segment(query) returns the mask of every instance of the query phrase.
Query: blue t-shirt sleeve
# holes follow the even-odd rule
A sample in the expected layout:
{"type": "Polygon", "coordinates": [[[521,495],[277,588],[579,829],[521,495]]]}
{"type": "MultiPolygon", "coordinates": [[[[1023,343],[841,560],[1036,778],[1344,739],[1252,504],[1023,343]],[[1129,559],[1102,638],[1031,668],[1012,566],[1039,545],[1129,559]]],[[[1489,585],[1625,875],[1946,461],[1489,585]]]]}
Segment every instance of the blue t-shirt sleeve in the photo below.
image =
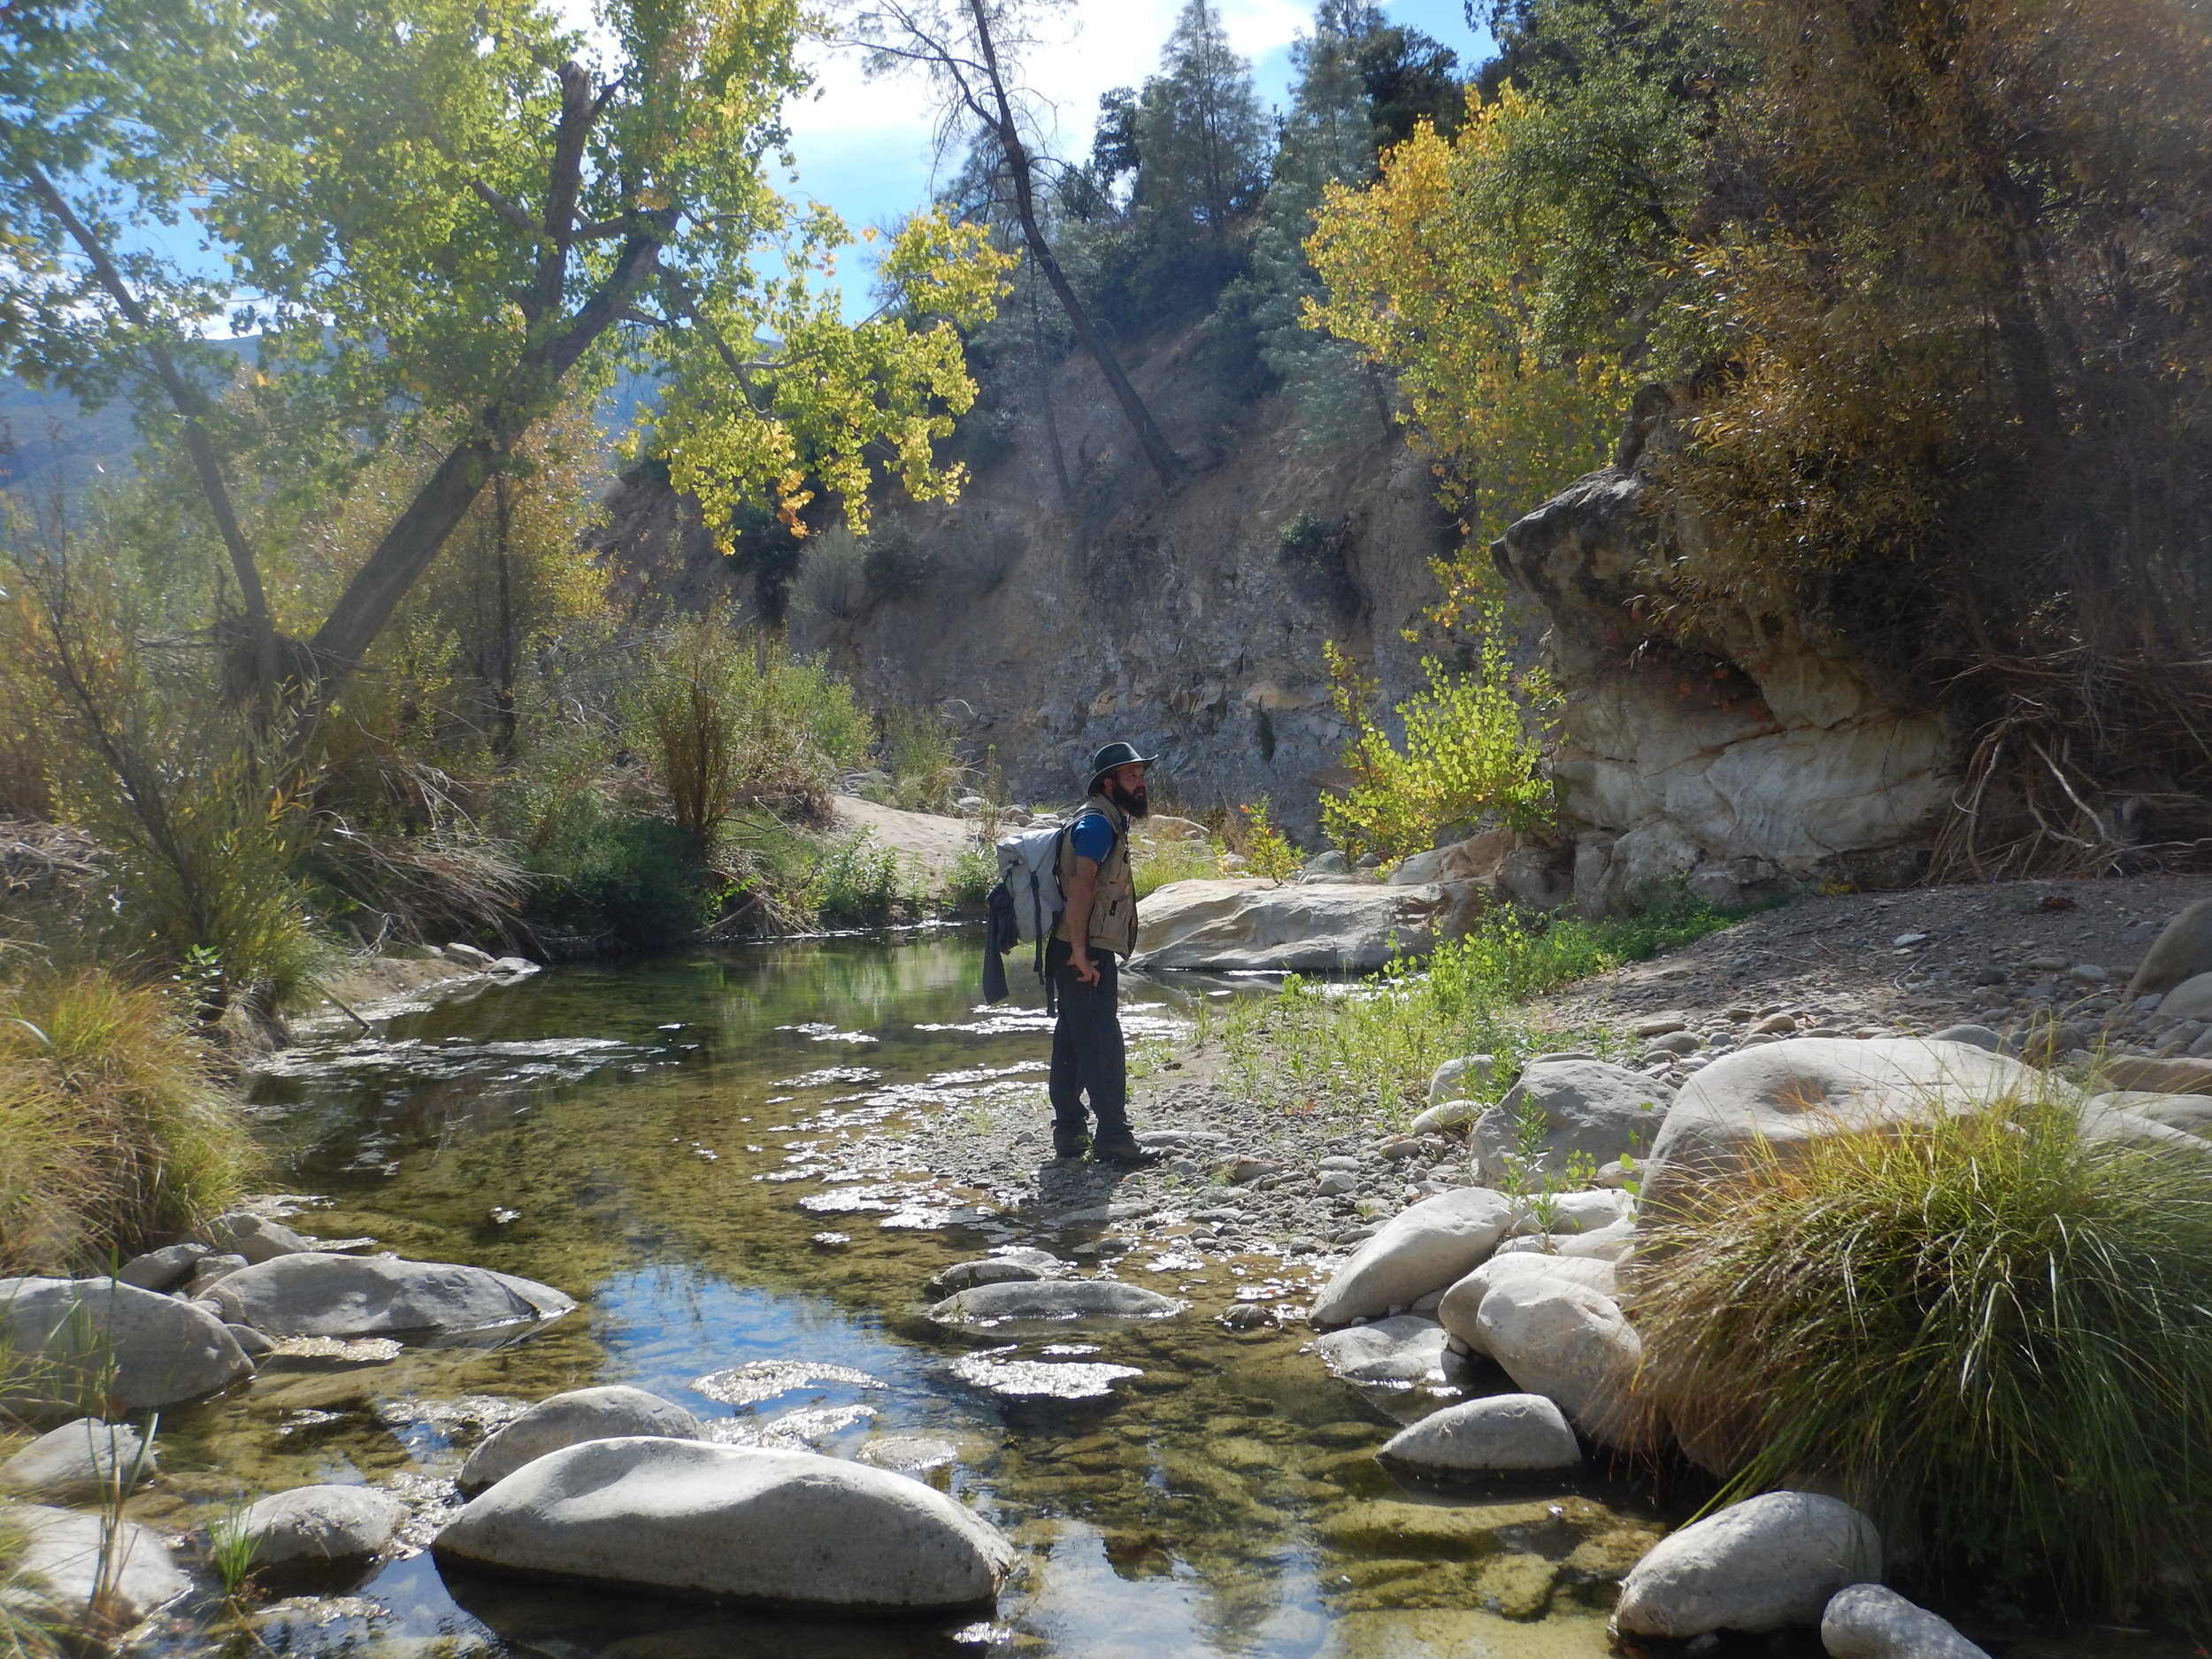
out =
{"type": "Polygon", "coordinates": [[[1112,849],[1114,834],[1110,823],[1102,813],[1094,811],[1083,814],[1071,829],[1071,844],[1077,856],[1102,864],[1112,849]]]}

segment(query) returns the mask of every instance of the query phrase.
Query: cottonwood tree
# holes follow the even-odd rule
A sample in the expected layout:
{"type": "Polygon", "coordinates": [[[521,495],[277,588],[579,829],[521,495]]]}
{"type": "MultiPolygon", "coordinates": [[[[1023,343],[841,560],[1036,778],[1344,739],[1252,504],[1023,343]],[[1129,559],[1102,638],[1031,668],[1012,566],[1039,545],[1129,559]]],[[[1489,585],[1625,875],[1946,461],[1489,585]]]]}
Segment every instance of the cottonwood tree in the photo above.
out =
{"type": "Polygon", "coordinates": [[[918,70],[926,76],[939,100],[938,145],[941,156],[979,142],[992,164],[1030,257],[1050,288],[1075,336],[1098,365],[1161,484],[1172,488],[1187,471],[1071,284],[1054,252],[1039,196],[1042,160],[1033,138],[1036,127],[1032,96],[1018,80],[1019,53],[1032,43],[1027,9],[1018,0],[868,0],[855,18],[848,38],[864,49],[872,73],[918,70]]]}
{"type": "Polygon", "coordinates": [[[925,499],[958,489],[930,449],[973,397],[956,329],[989,315],[1004,264],[973,230],[931,215],[915,219],[886,252],[881,273],[896,303],[857,324],[845,321],[827,278],[851,234],[826,209],[794,207],[770,186],[783,99],[805,83],[794,53],[805,24],[795,0],[617,0],[598,50],[530,0],[295,0],[266,8],[223,0],[14,1],[0,15],[0,366],[94,403],[121,395],[182,443],[234,582],[227,618],[257,703],[298,711],[310,734],[464,516],[564,399],[590,396],[626,357],[661,387],[653,442],[716,523],[743,500],[768,495],[794,527],[810,469],[864,522],[874,456],[925,499]],[[282,615],[263,577],[284,516],[269,464],[286,443],[333,488],[362,456],[401,437],[442,452],[320,617],[282,615]],[[219,321],[261,334],[257,367],[242,386],[198,336],[219,321]],[[200,267],[158,257],[165,226],[196,225],[214,257],[200,267]]]}

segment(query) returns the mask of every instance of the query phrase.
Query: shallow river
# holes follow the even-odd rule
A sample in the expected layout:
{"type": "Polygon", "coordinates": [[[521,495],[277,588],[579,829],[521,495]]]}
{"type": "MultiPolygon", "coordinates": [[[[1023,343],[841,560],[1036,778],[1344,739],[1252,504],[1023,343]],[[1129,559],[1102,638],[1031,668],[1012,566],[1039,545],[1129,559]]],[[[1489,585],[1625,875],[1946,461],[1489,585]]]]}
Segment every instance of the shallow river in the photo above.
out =
{"type": "MultiPolygon", "coordinates": [[[[1652,1539],[1651,1512],[1623,1486],[1440,1498],[1400,1490],[1371,1460],[1377,1445],[1434,1400],[1365,1395],[1327,1379],[1299,1326],[1231,1331],[1215,1317],[1237,1302],[1302,1301],[1305,1285],[1271,1256],[1195,1257],[1164,1236],[1117,1266],[1122,1277],[1190,1299],[1185,1315],[1156,1325],[1027,1335],[1009,1356],[1137,1368],[1093,1402],[1011,1403],[961,1380],[951,1363],[1007,1339],[948,1335],[920,1317],[925,1281],[946,1263],[1015,1238],[1071,1248],[1100,1228],[1046,1232],[970,1193],[897,1199],[902,1114],[964,1110],[984,1133],[1041,1123],[1042,1018],[973,1010],[974,938],[925,933],[897,941],[813,941],[618,967],[573,968],[309,1043],[257,1089],[282,1186],[323,1200],[299,1220],[323,1236],[369,1234],[407,1256],[478,1263],[549,1282],[578,1297],[580,1310],[502,1348],[412,1348],[382,1363],[325,1369],[272,1362],[248,1390],[164,1424],[162,1481],[131,1512],[179,1532],[250,1496],[312,1481],[366,1481],[396,1487],[419,1505],[410,1536],[426,1540],[469,1446],[521,1406],[564,1388],[625,1381],[662,1393],[709,1420],[716,1439],[850,1454],[897,1435],[944,1441],[956,1455],[931,1477],[994,1519],[1025,1557],[991,1619],[829,1624],[442,1573],[420,1550],[355,1582],[260,1602],[243,1622],[212,1598],[168,1632],[165,1651],[390,1659],[542,1654],[558,1659],[879,1659],[899,1655],[1324,1655],[1335,1659],[1600,1655],[1609,1581],[1652,1539]]],[[[1174,1018],[1164,1000],[1134,1016],[1163,1030],[1174,1018]]]]}

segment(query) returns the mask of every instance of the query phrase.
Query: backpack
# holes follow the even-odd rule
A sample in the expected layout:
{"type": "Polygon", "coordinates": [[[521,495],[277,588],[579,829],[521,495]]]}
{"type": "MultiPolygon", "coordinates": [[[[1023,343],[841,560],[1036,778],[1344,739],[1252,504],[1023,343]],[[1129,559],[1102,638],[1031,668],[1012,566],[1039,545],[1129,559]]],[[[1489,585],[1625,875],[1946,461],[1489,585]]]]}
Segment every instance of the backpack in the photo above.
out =
{"type": "Polygon", "coordinates": [[[1010,897],[1018,942],[1037,944],[1049,938],[1065,906],[1059,874],[1060,849],[1071,826],[1071,820],[1002,838],[995,845],[1000,886],[1010,897]]]}

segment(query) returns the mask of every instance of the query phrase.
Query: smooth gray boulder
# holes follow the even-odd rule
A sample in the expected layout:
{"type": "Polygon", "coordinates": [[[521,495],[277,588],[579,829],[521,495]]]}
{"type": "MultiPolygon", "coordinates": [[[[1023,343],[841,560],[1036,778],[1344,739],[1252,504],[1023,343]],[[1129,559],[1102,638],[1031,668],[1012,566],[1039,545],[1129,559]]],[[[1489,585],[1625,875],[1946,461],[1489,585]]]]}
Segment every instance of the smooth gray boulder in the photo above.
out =
{"type": "Polygon", "coordinates": [[[91,1605],[96,1592],[101,1594],[107,1620],[120,1628],[135,1624],[193,1588],[160,1537],[148,1527],[119,1520],[111,1534],[101,1514],[29,1504],[0,1506],[0,1528],[22,1540],[14,1564],[11,1596],[45,1609],[69,1626],[82,1628],[93,1623],[91,1605]]]}
{"type": "Polygon", "coordinates": [[[66,1279],[22,1278],[0,1280],[0,1408],[30,1415],[73,1410],[127,1412],[164,1407],[211,1394],[254,1374],[254,1366],[219,1319],[188,1302],[105,1279],[66,1279]]]}
{"type": "Polygon", "coordinates": [[[1554,1400],[1591,1439],[1631,1453],[1655,1451],[1664,1439],[1663,1424],[1635,1386],[1643,1353],[1640,1340],[1613,1299],[1590,1287],[1556,1276],[1506,1279],[1483,1296],[1475,1319],[1479,1345],[1525,1390],[1554,1400]]]}
{"type": "Polygon", "coordinates": [[[211,1253],[207,1246],[192,1241],[167,1246],[134,1257],[118,1271],[116,1277],[123,1284],[154,1292],[173,1291],[190,1277],[198,1260],[211,1253]]]}
{"type": "Polygon", "coordinates": [[[1562,1238],[1596,1232],[1633,1218],[1636,1202],[1632,1195],[1618,1188],[1594,1187],[1590,1189],[1556,1193],[1551,1198],[1548,1221],[1534,1202],[1525,1198],[1517,1205],[1516,1217],[1508,1232],[1508,1238],[1540,1237],[1562,1238]]]}
{"type": "Polygon", "coordinates": [[[1976,1023],[1962,1023],[1948,1026],[1933,1033],[1929,1041],[1963,1042],[1993,1052],[2001,1051],[2003,1040],[2000,1033],[1988,1026],[1976,1023]]]}
{"type": "Polygon", "coordinates": [[[1467,1094],[1471,1085],[1486,1085],[1493,1076],[1495,1062],[1492,1054],[1476,1054],[1446,1061],[1432,1073],[1426,1097],[1427,1104],[1433,1106],[1467,1094]]]}
{"type": "Polygon", "coordinates": [[[1757,1632],[1820,1623],[1832,1597],[1849,1585],[1878,1580],[1884,1565],[1880,1536],[1870,1519],[1839,1500],[1814,1494],[1787,1491],[1760,1494],[1665,1537],[1624,1578],[1613,1624],[1624,1635],[1690,1638],[1725,1629],[1757,1632]]]}
{"type": "Polygon", "coordinates": [[[2183,981],[2163,995],[2155,1010],[2160,1016],[2171,1019],[2212,1019],[2212,972],[2200,972],[2183,981]]]}
{"type": "Polygon", "coordinates": [[[463,1493],[473,1493],[495,1483],[528,1463],[565,1447],[588,1440],[641,1436],[697,1440],[703,1432],[698,1419],[685,1408],[634,1386],[613,1385],[569,1391],[542,1400],[483,1440],[465,1462],[457,1480],[463,1493]]]}
{"type": "Polygon", "coordinates": [[[2078,1134],[2082,1141],[2182,1152],[2196,1156],[2212,1156],[2212,1141],[2149,1115],[2111,1106],[2106,1095],[2084,1102],[2080,1111],[2078,1134]]]}
{"type": "Polygon", "coordinates": [[[902,1475],[830,1457],[657,1438],[585,1441],[532,1462],[471,1502],[439,1532],[433,1548],[441,1560],[528,1574],[771,1604],[848,1611],[916,1612],[984,1606],[994,1601],[1017,1552],[997,1530],[936,1489],[902,1475]]]}
{"type": "Polygon", "coordinates": [[[1048,1251],[1025,1248],[1010,1249],[993,1256],[952,1263],[933,1277],[926,1287],[927,1294],[939,1300],[979,1285],[1005,1282],[1025,1282],[1064,1277],[1068,1265],[1048,1251]]]}
{"type": "Polygon", "coordinates": [[[930,1318],[948,1325],[974,1325],[1008,1320],[1145,1319],[1166,1317],[1182,1311],[1184,1302],[1135,1285],[1104,1279],[1059,1279],[990,1283],[964,1290],[930,1308],[930,1318]]]}
{"type": "Polygon", "coordinates": [[[229,1275],[210,1292],[227,1321],[248,1325],[274,1336],[394,1336],[472,1332],[548,1318],[573,1309],[573,1302],[558,1290],[525,1279],[472,1266],[309,1252],[280,1256],[229,1275]]]}
{"type": "Polygon", "coordinates": [[[0,1465],[0,1488],[35,1497],[64,1501],[113,1492],[119,1482],[127,1482],[127,1490],[157,1472],[157,1452],[128,1425],[108,1423],[88,1417],[68,1423],[42,1434],[0,1465]]]}
{"type": "Polygon", "coordinates": [[[405,1504],[393,1493],[368,1486],[327,1484],[291,1489],[257,1501],[244,1512],[237,1525],[242,1535],[252,1540],[254,1563],[259,1566],[299,1565],[360,1562],[379,1555],[390,1542],[405,1517],[405,1504]]]}
{"type": "Polygon", "coordinates": [[[2191,903],[2166,925],[2129,982],[2125,994],[2131,998],[2170,992],[2186,981],[2212,972],[2212,898],[2191,903]]]}
{"type": "Polygon", "coordinates": [[[2101,1111],[2124,1111],[2198,1137],[2212,1138],[2212,1096],[2193,1094],[2174,1094],[2157,1091],[2119,1090],[2094,1095],[2083,1104],[2084,1118],[2101,1111]]]}
{"type": "Polygon", "coordinates": [[[1317,1339],[1313,1346],[1332,1374],[1344,1380],[1364,1385],[1400,1387],[1444,1383],[1448,1333],[1437,1321],[1416,1315],[1407,1314],[1329,1333],[1317,1339]]]}
{"type": "Polygon", "coordinates": [[[1962,1635],[1951,1624],[1877,1583],[1850,1585],[1832,1597],[1821,1619],[1821,1640],[1831,1659],[1990,1659],[1985,1651],[1962,1635]]]}
{"type": "Polygon", "coordinates": [[[271,1218],[249,1211],[234,1211],[218,1216],[205,1224],[196,1236],[217,1254],[242,1256],[249,1264],[257,1264],[282,1256],[309,1252],[318,1248],[316,1241],[271,1218]]]}
{"type": "Polygon", "coordinates": [[[1463,1187],[1427,1198],[1398,1213],[1360,1245],[1324,1288],[1310,1314],[1314,1325],[1325,1328],[1386,1314],[1452,1285],[1489,1256],[1514,1218],[1513,1201],[1486,1187],[1463,1187]]]}
{"type": "Polygon", "coordinates": [[[1598,1166],[1630,1155],[1641,1158],[1657,1138],[1660,1124],[1674,1097],[1673,1091],[1646,1074],[1585,1056],[1542,1056],[1528,1061],[1513,1087],[1492,1108],[1475,1120],[1469,1144],[1484,1179],[1495,1183],[1507,1178],[1509,1155],[1516,1151],[1519,1114],[1531,1105],[1541,1110],[1548,1129],[1542,1142],[1541,1171],[1563,1178],[1571,1155],[1581,1151],[1598,1166]]]}
{"type": "Polygon", "coordinates": [[[180,1294],[190,1300],[198,1301],[206,1298],[216,1284],[250,1264],[242,1255],[232,1253],[205,1255],[196,1262],[188,1280],[180,1289],[180,1294]]]}
{"type": "Polygon", "coordinates": [[[1433,928],[1448,904],[1447,893],[1438,886],[1392,887],[1335,880],[1317,884],[1279,886],[1259,879],[1189,879],[1168,884],[1148,896],[1142,906],[1134,964],[1152,969],[1372,972],[1395,958],[1424,956],[1432,947],[1433,928]]]}
{"type": "Polygon", "coordinates": [[[1482,1110],[1477,1101],[1461,1098],[1447,1100],[1430,1106],[1417,1115],[1409,1124],[1408,1133],[1416,1135],[1446,1133],[1466,1128],[1482,1110]]]}
{"type": "Polygon", "coordinates": [[[1620,1263],[1632,1256],[1638,1238],[1635,1221],[1625,1219],[1586,1233],[1543,1235],[1519,1235],[1502,1241],[1496,1254],[1500,1256],[1518,1253],[1546,1254],[1620,1263]]]}
{"type": "Polygon", "coordinates": [[[1536,1252],[1497,1255],[1454,1284],[1444,1294],[1435,1316],[1448,1332],[1465,1343],[1473,1353],[1489,1353],[1478,1320],[1481,1302],[1495,1286],[1509,1280],[1542,1279],[1579,1284],[1609,1298],[1616,1295],[1617,1277],[1615,1266],[1608,1261],[1536,1252]]]}
{"type": "Polygon", "coordinates": [[[1425,1473],[1476,1476],[1568,1468],[1581,1461],[1578,1442],[1557,1404],[1534,1394],[1510,1394],[1483,1397],[1447,1407],[1400,1431],[1376,1454],[1382,1462],[1425,1473]]]}
{"type": "Polygon", "coordinates": [[[1639,1207],[1647,1219],[1672,1209],[1704,1181],[1727,1179],[1769,1154],[1786,1159],[1814,1139],[1854,1130],[1933,1121],[1939,1116],[1970,1114],[2016,1099],[2078,1100],[2071,1087],[2017,1060],[1970,1044],[1911,1038],[1870,1039],[1787,1039],[1732,1053],[1707,1066],[1686,1085],[1665,1117],[1644,1167],[1639,1207]]]}

